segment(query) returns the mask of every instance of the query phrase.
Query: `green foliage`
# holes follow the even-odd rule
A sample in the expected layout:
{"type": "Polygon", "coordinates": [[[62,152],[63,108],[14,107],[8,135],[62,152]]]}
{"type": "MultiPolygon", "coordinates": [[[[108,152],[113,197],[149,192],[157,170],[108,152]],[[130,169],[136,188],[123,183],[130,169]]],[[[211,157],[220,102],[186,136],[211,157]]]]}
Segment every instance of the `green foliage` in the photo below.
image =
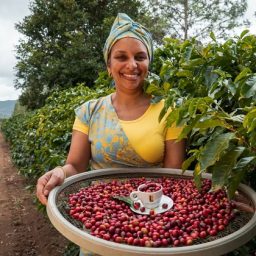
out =
{"type": "Polygon", "coordinates": [[[199,40],[204,40],[212,32],[214,32],[218,38],[225,38],[233,29],[245,24],[249,24],[248,20],[242,19],[247,9],[247,1],[241,0],[227,0],[211,1],[199,0],[195,1],[183,0],[150,0],[150,2],[153,7],[153,12],[166,18],[166,21],[169,25],[168,34],[173,37],[185,40],[192,37],[195,37],[199,40]]]}
{"type": "Polygon", "coordinates": [[[1,128],[7,140],[11,142],[12,159],[19,168],[21,174],[30,179],[31,184],[34,184],[37,179],[45,172],[55,167],[55,166],[64,164],[71,140],[72,125],[75,117],[74,110],[77,106],[90,99],[99,97],[107,94],[112,90],[108,89],[91,89],[81,84],[79,86],[65,90],[61,92],[56,91],[49,97],[47,99],[45,106],[35,111],[24,114],[15,115],[7,120],[3,121],[1,128]]]}
{"type": "Polygon", "coordinates": [[[24,36],[17,45],[16,56],[18,60],[16,67],[16,76],[15,87],[23,89],[20,99],[21,104],[26,106],[30,109],[35,109],[43,106],[46,98],[50,95],[53,89],[64,89],[75,86],[79,83],[84,83],[91,87],[96,79],[99,72],[105,69],[105,65],[102,52],[105,41],[109,33],[112,24],[118,12],[125,12],[135,20],[149,21],[148,14],[143,6],[143,2],[136,0],[130,0],[128,5],[126,0],[110,1],[105,1],[95,0],[91,1],[79,0],[57,0],[53,1],[37,0],[33,0],[30,6],[31,14],[25,17],[22,22],[16,24],[16,29],[24,36]]]}
{"type": "MultiPolygon", "coordinates": [[[[181,42],[175,39],[166,38],[164,47],[156,50],[155,59],[153,70],[157,75],[150,76],[146,85],[146,92],[166,98],[166,105],[161,114],[161,119],[169,107],[173,107],[173,111],[168,116],[167,123],[170,127],[174,123],[179,126],[183,126],[183,130],[178,139],[188,138],[188,156],[183,165],[183,169],[193,168],[196,182],[199,187],[202,172],[210,172],[213,176],[213,190],[224,186],[232,198],[239,183],[255,173],[256,161],[256,64],[256,36],[248,35],[248,31],[244,31],[241,36],[230,39],[220,45],[212,34],[213,42],[205,46],[200,45],[194,40],[181,42]]],[[[248,185],[253,185],[251,181],[247,180],[248,185]]]]}
{"type": "Polygon", "coordinates": [[[13,115],[25,114],[27,110],[26,111],[26,107],[21,105],[19,101],[20,100],[17,100],[14,108],[13,115]]]}

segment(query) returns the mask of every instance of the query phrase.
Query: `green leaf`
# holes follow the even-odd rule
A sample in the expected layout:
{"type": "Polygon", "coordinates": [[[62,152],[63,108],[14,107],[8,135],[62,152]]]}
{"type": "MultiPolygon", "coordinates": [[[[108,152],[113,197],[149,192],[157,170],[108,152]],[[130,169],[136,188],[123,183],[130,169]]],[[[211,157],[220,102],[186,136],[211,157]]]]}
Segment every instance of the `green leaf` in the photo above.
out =
{"type": "Polygon", "coordinates": [[[255,118],[251,121],[248,131],[248,133],[255,131],[256,127],[256,118],[255,118]]]}
{"type": "Polygon", "coordinates": [[[227,186],[228,196],[230,199],[234,197],[236,191],[240,183],[244,177],[245,173],[245,169],[238,169],[237,172],[233,173],[231,178],[230,178],[227,186]]]}
{"type": "Polygon", "coordinates": [[[195,67],[203,65],[205,62],[206,61],[202,58],[194,58],[196,59],[192,59],[189,61],[185,62],[181,64],[181,67],[187,69],[194,69],[195,67]]]}
{"type": "Polygon", "coordinates": [[[173,109],[169,115],[168,116],[166,120],[166,126],[169,127],[174,123],[175,123],[179,116],[179,110],[177,109],[173,109]]]}
{"type": "Polygon", "coordinates": [[[233,77],[228,73],[227,72],[220,70],[222,69],[216,69],[212,71],[217,74],[223,78],[233,77]]]}
{"type": "Polygon", "coordinates": [[[256,117],[256,108],[254,108],[248,112],[244,118],[243,125],[245,128],[250,129],[251,125],[253,121],[256,117]]]}
{"type": "Polygon", "coordinates": [[[182,130],[182,131],[178,137],[177,140],[179,141],[183,139],[188,137],[188,134],[192,131],[193,127],[193,125],[186,125],[182,130]]]}
{"type": "Polygon", "coordinates": [[[187,70],[182,70],[180,69],[176,74],[177,77],[189,77],[189,78],[193,77],[193,73],[191,71],[187,70]]]}
{"type": "Polygon", "coordinates": [[[117,196],[116,194],[116,196],[112,196],[112,198],[120,201],[124,202],[130,206],[132,206],[133,202],[130,198],[130,197],[117,196]]]}
{"type": "Polygon", "coordinates": [[[231,79],[224,79],[222,82],[224,86],[228,89],[233,97],[236,95],[237,91],[236,85],[234,83],[231,79]]]}
{"type": "Polygon", "coordinates": [[[196,115],[198,104],[198,100],[197,102],[195,98],[193,101],[192,99],[189,103],[188,101],[189,104],[188,108],[188,112],[190,116],[190,117],[194,118],[196,115]]]}
{"type": "Polygon", "coordinates": [[[256,99],[256,75],[253,76],[248,78],[241,86],[241,96],[243,96],[245,98],[251,98],[256,99]]]}
{"type": "Polygon", "coordinates": [[[166,108],[164,107],[161,111],[159,115],[158,120],[160,122],[167,112],[166,108]]]}
{"type": "Polygon", "coordinates": [[[250,68],[244,68],[237,76],[234,81],[235,82],[237,82],[244,78],[248,76],[248,74],[251,74],[252,72],[250,68]]]}
{"type": "Polygon", "coordinates": [[[184,126],[184,127],[180,134],[178,138],[178,140],[180,140],[184,138],[188,138],[187,137],[192,130],[194,128],[198,121],[201,117],[201,115],[197,115],[195,119],[191,120],[193,121],[189,123],[191,124],[184,126]]]}
{"type": "Polygon", "coordinates": [[[171,88],[171,84],[167,82],[164,82],[163,87],[165,92],[169,92],[167,91],[171,88]]]}
{"type": "Polygon", "coordinates": [[[210,34],[210,38],[211,36],[212,40],[216,42],[217,41],[214,33],[211,31],[210,34]]]}
{"type": "Polygon", "coordinates": [[[192,162],[196,160],[196,155],[193,155],[191,156],[185,160],[182,164],[182,170],[184,171],[188,170],[188,168],[191,164],[192,162]]]}
{"type": "Polygon", "coordinates": [[[198,162],[195,167],[194,174],[194,178],[195,184],[198,190],[200,190],[202,185],[202,177],[201,175],[202,171],[200,167],[200,165],[198,162]]]}
{"type": "Polygon", "coordinates": [[[161,88],[160,90],[159,86],[153,83],[150,83],[147,87],[145,93],[146,93],[150,95],[152,94],[155,95],[159,96],[162,95],[161,88]]]}
{"type": "Polygon", "coordinates": [[[246,167],[250,164],[256,159],[256,156],[247,156],[249,157],[244,157],[239,160],[234,169],[242,169],[246,167]]]}
{"type": "Polygon", "coordinates": [[[226,127],[227,127],[227,123],[223,120],[219,119],[215,119],[209,118],[211,119],[207,119],[197,122],[197,125],[196,123],[195,128],[204,129],[213,128],[217,126],[226,127]]]}
{"type": "Polygon", "coordinates": [[[214,68],[213,66],[210,66],[206,68],[204,75],[205,82],[206,86],[210,87],[211,86],[216,82],[219,77],[219,75],[213,72],[214,68]]]}
{"type": "Polygon", "coordinates": [[[249,34],[249,30],[247,28],[245,31],[244,29],[240,35],[240,39],[242,39],[248,32],[249,34]]]}
{"type": "Polygon", "coordinates": [[[184,57],[187,62],[191,57],[193,47],[194,46],[190,45],[185,48],[184,57]]]}
{"type": "Polygon", "coordinates": [[[224,152],[229,146],[230,141],[236,137],[233,133],[225,133],[217,136],[212,140],[208,141],[206,145],[202,148],[199,160],[201,168],[201,171],[204,171],[209,167],[215,164],[219,160],[221,156],[224,152]]]}
{"type": "Polygon", "coordinates": [[[236,164],[238,157],[244,152],[245,148],[243,147],[236,147],[224,154],[219,161],[218,161],[212,166],[209,169],[212,174],[212,188],[216,190],[223,187],[223,186],[227,184],[227,180],[230,175],[230,173],[233,168],[236,164]]]}

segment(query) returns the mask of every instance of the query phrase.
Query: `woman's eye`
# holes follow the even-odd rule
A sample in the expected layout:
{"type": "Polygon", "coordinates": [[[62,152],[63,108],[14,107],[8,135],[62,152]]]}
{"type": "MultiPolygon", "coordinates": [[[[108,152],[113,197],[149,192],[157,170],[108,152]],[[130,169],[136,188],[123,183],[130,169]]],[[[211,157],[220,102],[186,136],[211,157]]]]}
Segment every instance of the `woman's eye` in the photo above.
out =
{"type": "MultiPolygon", "coordinates": [[[[119,61],[125,61],[129,59],[131,57],[129,57],[125,55],[116,55],[118,56],[114,56],[114,60],[115,59],[119,61]]],[[[136,55],[133,57],[131,58],[134,58],[135,61],[143,61],[147,59],[147,56],[143,54],[144,55],[136,55]]]]}
{"type": "Polygon", "coordinates": [[[136,58],[135,59],[139,61],[144,61],[147,57],[143,55],[144,56],[136,56],[136,58]]]}
{"type": "Polygon", "coordinates": [[[122,55],[118,55],[120,56],[116,56],[115,59],[120,60],[126,60],[126,56],[122,55]]]}

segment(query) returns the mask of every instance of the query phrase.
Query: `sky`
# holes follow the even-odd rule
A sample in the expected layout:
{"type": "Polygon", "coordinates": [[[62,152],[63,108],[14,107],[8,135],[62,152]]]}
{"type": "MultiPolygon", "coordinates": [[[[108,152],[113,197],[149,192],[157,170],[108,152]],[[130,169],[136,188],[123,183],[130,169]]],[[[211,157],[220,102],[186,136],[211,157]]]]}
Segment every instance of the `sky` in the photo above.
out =
{"type": "MultiPolygon", "coordinates": [[[[17,100],[22,91],[14,89],[14,82],[15,76],[14,67],[16,63],[15,52],[15,45],[17,45],[22,35],[18,33],[15,29],[15,24],[22,21],[25,16],[30,15],[29,6],[30,0],[0,0],[0,65],[0,101],[7,100],[17,100]]],[[[249,19],[252,24],[250,29],[250,33],[256,34],[256,17],[253,15],[256,10],[256,0],[248,0],[248,10],[245,16],[249,19]]],[[[239,34],[244,28],[239,28],[235,34],[239,34]]]]}
{"type": "Polygon", "coordinates": [[[0,0],[0,100],[13,100],[18,99],[21,92],[15,89],[13,85],[15,77],[13,68],[16,64],[15,51],[15,47],[18,43],[18,41],[21,36],[15,29],[15,23],[22,21],[25,16],[29,15],[29,0],[0,0]]]}

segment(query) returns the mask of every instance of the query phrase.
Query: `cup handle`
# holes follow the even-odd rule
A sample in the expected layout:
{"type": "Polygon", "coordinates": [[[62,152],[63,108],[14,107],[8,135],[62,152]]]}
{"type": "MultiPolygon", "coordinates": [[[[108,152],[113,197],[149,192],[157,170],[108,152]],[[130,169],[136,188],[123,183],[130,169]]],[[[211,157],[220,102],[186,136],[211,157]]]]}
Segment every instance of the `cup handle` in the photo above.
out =
{"type": "Polygon", "coordinates": [[[137,191],[134,191],[130,193],[130,197],[132,201],[136,201],[139,200],[138,193],[137,191]]]}

